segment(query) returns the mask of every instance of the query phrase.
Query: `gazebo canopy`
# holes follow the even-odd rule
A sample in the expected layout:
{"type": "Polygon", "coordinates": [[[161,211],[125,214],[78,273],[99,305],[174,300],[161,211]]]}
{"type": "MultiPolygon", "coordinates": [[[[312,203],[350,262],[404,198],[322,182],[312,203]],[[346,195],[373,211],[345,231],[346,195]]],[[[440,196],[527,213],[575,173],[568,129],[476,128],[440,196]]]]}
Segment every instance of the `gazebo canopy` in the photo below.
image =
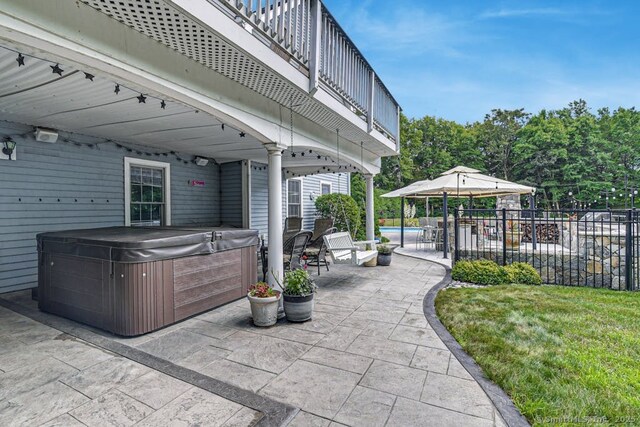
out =
{"type": "Polygon", "coordinates": [[[511,194],[533,194],[536,188],[519,184],[482,174],[478,170],[462,166],[458,166],[441,174],[437,179],[421,181],[383,195],[381,197],[405,197],[410,198],[441,197],[446,194],[455,197],[492,197],[511,194]]]}

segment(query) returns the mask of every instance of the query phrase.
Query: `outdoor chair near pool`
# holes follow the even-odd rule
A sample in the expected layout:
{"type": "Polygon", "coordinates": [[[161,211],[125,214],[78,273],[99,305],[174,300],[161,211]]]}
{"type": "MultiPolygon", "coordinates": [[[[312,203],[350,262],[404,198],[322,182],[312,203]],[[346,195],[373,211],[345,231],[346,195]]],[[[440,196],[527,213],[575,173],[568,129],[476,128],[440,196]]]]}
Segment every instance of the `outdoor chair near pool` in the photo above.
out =
{"type": "Polygon", "coordinates": [[[360,265],[377,257],[378,251],[365,249],[364,247],[369,246],[374,247],[376,243],[374,240],[366,241],[358,241],[354,242],[348,232],[341,232],[323,236],[324,240],[331,259],[334,264],[347,264],[360,265]]]}
{"type": "Polygon", "coordinates": [[[429,225],[425,225],[420,229],[416,235],[416,250],[420,247],[424,247],[426,249],[430,245],[435,243],[438,233],[437,229],[429,225]]]}
{"type": "Polygon", "coordinates": [[[317,266],[318,270],[318,275],[320,275],[320,266],[323,265],[326,267],[327,271],[329,271],[329,261],[326,256],[327,252],[327,247],[323,237],[327,235],[333,234],[338,228],[332,227],[324,231],[314,242],[309,243],[305,252],[308,258],[307,264],[311,266],[317,266]],[[319,247],[311,244],[319,241],[319,247]]]}

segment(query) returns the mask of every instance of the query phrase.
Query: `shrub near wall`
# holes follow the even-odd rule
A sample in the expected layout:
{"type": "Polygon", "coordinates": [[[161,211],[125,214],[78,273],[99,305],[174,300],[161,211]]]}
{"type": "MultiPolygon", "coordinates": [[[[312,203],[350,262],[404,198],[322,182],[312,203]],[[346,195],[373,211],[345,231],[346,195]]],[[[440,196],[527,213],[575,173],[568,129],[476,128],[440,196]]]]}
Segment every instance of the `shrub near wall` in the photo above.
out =
{"type": "Polygon", "coordinates": [[[514,263],[508,266],[502,267],[491,261],[485,260],[478,260],[474,261],[457,261],[452,270],[452,279],[464,282],[490,286],[496,285],[515,284],[538,285],[542,283],[540,276],[536,270],[528,264],[524,263],[514,263]]]}
{"type": "Polygon", "coordinates": [[[315,202],[317,216],[334,218],[334,226],[340,231],[350,231],[351,235],[355,239],[357,235],[362,233],[360,209],[354,199],[347,194],[333,193],[318,197],[315,202]]]}
{"type": "Polygon", "coordinates": [[[508,274],[510,283],[530,285],[541,285],[542,283],[541,277],[534,267],[529,264],[521,262],[515,262],[510,265],[503,267],[508,274]]]}

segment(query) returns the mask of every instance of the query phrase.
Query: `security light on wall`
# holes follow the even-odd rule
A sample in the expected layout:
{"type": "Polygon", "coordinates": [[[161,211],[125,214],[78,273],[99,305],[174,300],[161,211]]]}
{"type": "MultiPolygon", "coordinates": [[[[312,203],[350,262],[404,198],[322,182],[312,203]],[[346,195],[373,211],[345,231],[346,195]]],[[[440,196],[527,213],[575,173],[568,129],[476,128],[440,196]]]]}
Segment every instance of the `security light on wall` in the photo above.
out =
{"type": "Polygon", "coordinates": [[[209,160],[205,158],[200,157],[196,157],[194,161],[195,161],[196,165],[201,166],[206,166],[209,162],[209,160]]]}
{"type": "Polygon", "coordinates": [[[52,129],[42,128],[37,127],[35,133],[35,138],[37,141],[51,143],[55,143],[58,138],[58,132],[52,129]]]}

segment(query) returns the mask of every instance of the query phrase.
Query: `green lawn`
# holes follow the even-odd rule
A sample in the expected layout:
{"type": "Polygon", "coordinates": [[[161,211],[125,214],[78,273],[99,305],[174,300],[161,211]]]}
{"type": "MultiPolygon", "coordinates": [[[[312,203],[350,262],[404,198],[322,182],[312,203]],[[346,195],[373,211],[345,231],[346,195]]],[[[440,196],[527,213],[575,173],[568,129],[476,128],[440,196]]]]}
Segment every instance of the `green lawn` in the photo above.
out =
{"type": "Polygon", "coordinates": [[[569,424],[583,422],[628,425],[640,425],[640,294],[596,289],[543,286],[534,287],[512,285],[480,288],[454,288],[441,291],[436,298],[436,309],[440,319],[465,350],[477,361],[487,376],[508,393],[522,412],[532,424],[569,424]]]}

